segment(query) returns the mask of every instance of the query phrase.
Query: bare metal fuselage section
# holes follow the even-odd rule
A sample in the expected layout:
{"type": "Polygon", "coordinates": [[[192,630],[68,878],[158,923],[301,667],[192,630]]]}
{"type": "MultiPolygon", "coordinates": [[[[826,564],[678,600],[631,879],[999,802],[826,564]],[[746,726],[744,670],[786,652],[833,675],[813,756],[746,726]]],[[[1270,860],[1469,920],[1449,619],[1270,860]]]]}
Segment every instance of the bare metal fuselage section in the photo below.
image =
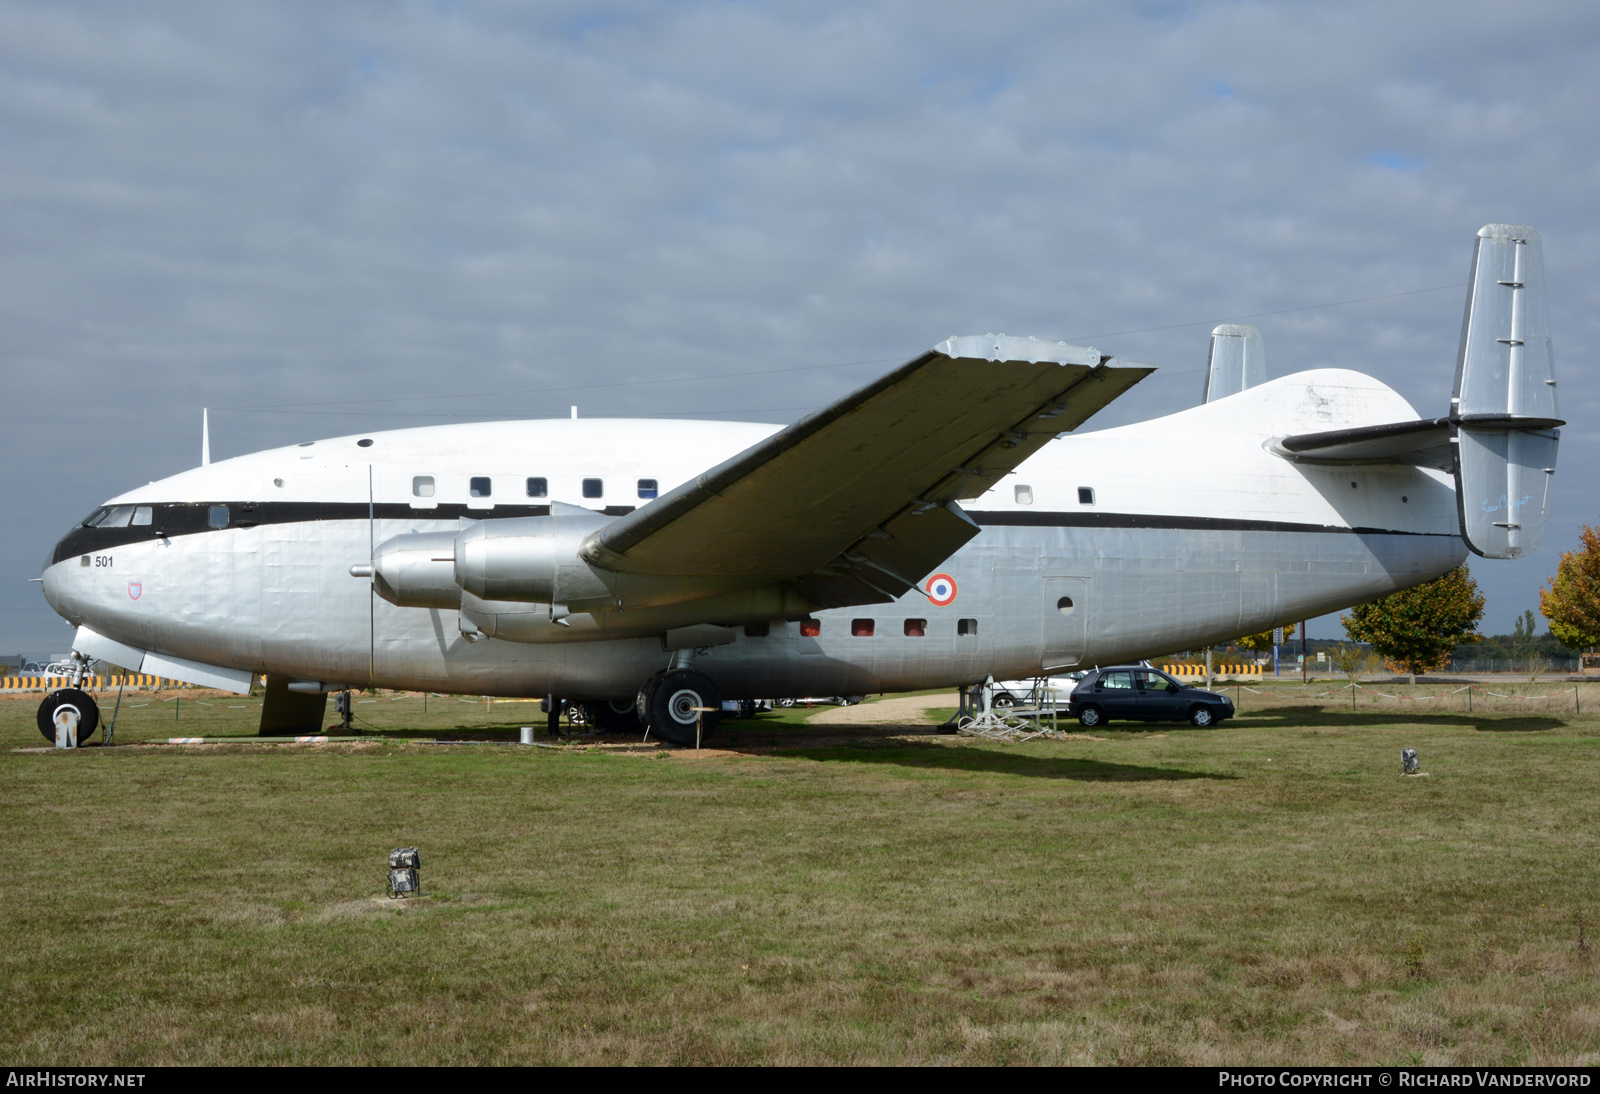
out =
{"type": "Polygon", "coordinates": [[[193,470],[113,499],[115,505],[152,506],[157,515],[145,531],[102,547],[81,529],[64,539],[44,577],[45,596],[62,617],[134,652],[327,683],[502,695],[624,699],[667,662],[665,631],[702,623],[733,624],[733,641],[699,649],[694,663],[728,698],[889,691],[965,684],[1186,649],[1322,614],[1436,577],[1464,560],[1453,480],[1438,470],[1389,464],[1359,467],[1298,464],[1272,452],[1272,438],[1416,417],[1398,394],[1360,373],[1325,370],[1283,378],[1163,419],[1053,441],[965,508],[982,531],[939,566],[955,593],[941,604],[915,589],[894,601],[818,612],[819,634],[802,634],[799,604],[686,604],[636,616],[626,611],[552,617],[548,604],[397,607],[350,570],[372,560],[375,546],[407,533],[456,534],[473,521],[521,514],[537,477],[552,499],[602,512],[612,503],[639,506],[640,479],[664,492],[771,434],[772,426],[676,422],[522,422],[398,431],[255,454],[193,470]],[[226,506],[218,525],[158,527],[168,512],[208,512],[226,506]],[[602,480],[606,496],[585,498],[584,479],[602,480]],[[492,479],[489,497],[472,497],[469,482],[492,479]],[[433,479],[432,494],[418,497],[417,478],[433,479]]]}

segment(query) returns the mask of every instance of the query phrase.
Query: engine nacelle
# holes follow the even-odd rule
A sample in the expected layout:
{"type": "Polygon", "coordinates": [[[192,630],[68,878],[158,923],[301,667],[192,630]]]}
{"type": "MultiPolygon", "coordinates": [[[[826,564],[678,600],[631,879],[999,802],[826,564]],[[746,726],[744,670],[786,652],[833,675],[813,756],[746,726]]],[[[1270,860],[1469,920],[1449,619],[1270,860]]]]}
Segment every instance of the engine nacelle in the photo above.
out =
{"type": "MultiPolygon", "coordinates": [[[[390,538],[378,546],[374,554],[372,573],[374,589],[385,600],[398,606],[455,609],[460,605],[461,591],[455,580],[455,532],[409,533],[390,538]]],[[[351,571],[355,573],[366,568],[357,567],[351,571]]]]}
{"type": "MultiPolygon", "coordinates": [[[[352,566],[352,574],[372,576],[377,595],[399,606],[463,610],[468,621],[484,609],[470,602],[548,606],[542,613],[547,625],[564,620],[569,613],[607,614],[687,604],[771,585],[777,577],[630,574],[604,569],[582,559],[578,552],[585,539],[613,518],[579,507],[553,502],[550,515],[481,520],[458,532],[407,533],[392,537],[376,547],[372,565],[352,566]]],[[[718,607],[732,616],[762,620],[806,612],[794,595],[767,591],[761,609],[737,600],[718,607]]],[[[515,615],[517,627],[528,625],[539,612],[512,610],[488,613],[515,615]]],[[[479,629],[498,638],[497,625],[487,621],[479,629]]]]}
{"type": "Polygon", "coordinates": [[[591,532],[613,519],[581,509],[578,515],[566,512],[559,515],[485,520],[466,529],[454,538],[454,583],[461,589],[483,600],[550,604],[609,597],[608,585],[577,554],[578,547],[591,532]]]}

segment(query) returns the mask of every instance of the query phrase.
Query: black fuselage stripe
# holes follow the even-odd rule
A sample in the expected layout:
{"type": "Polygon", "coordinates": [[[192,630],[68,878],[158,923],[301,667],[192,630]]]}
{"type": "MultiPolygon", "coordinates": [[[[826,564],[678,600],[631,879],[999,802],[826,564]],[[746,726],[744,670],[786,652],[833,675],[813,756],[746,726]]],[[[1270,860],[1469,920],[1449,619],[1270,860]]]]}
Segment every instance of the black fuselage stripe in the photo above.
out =
{"type": "Polygon", "coordinates": [[[1325,534],[1361,534],[1453,537],[1455,532],[1421,532],[1360,526],[1356,527],[1253,519],[1102,512],[1061,512],[967,511],[979,526],[1048,527],[1215,531],[1294,532],[1325,534]]]}
{"type": "MultiPolygon", "coordinates": [[[[116,528],[76,527],[56,545],[51,561],[56,562],[129,544],[214,531],[209,522],[211,506],[226,505],[230,513],[227,527],[365,520],[371,515],[379,519],[429,521],[547,516],[549,505],[500,505],[487,509],[451,503],[422,509],[407,504],[342,502],[217,502],[155,504],[151,525],[116,528]]],[[[968,511],[975,522],[984,527],[1083,528],[1103,529],[1396,535],[1453,537],[1455,533],[1405,531],[1370,527],[1351,527],[1265,520],[1103,512],[1066,512],[968,511]]],[[[605,515],[621,516],[632,507],[616,506],[606,508],[605,515]]]]}

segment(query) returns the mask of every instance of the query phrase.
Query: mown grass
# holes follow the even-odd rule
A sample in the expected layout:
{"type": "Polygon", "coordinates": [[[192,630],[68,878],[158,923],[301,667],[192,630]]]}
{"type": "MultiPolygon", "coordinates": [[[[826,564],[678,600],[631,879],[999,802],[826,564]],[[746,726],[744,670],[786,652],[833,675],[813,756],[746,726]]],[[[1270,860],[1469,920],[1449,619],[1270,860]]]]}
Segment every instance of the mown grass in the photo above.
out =
{"type": "MultiPolygon", "coordinates": [[[[875,728],[807,727],[803,710],[741,727],[706,754],[568,745],[545,749],[389,741],[320,746],[117,747],[38,753],[32,700],[0,701],[0,912],[9,943],[0,954],[0,1054],[7,1063],[1215,1063],[1594,1063],[1600,1056],[1600,994],[1594,958],[1600,719],[1589,715],[1437,712],[1248,703],[1242,715],[1218,730],[1113,726],[1099,738],[1009,746],[875,728]],[[412,843],[422,848],[425,899],[393,903],[381,898],[386,851],[412,843]],[[1427,778],[1400,779],[1399,750],[1417,747],[1427,778]]],[[[432,736],[510,738],[538,709],[431,702],[357,706],[370,723],[432,736]]],[[[252,731],[255,712],[221,697],[182,706],[183,735],[252,731]]],[[[171,704],[124,709],[118,740],[164,739],[171,704]]]]}

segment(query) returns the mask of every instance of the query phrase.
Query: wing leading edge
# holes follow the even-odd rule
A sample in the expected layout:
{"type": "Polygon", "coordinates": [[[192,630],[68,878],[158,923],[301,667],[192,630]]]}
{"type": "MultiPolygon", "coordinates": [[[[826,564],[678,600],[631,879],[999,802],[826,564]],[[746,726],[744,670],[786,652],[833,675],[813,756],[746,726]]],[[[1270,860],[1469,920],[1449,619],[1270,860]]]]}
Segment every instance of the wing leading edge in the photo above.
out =
{"type": "Polygon", "coordinates": [[[1138,365],[1109,366],[1110,357],[1089,348],[990,334],[950,340],[589,536],[580,553],[595,566],[626,573],[690,576],[727,576],[787,582],[820,607],[889,601],[901,595],[979,531],[957,502],[979,496],[1061,432],[1075,428],[1154,370],[1138,365]]]}

